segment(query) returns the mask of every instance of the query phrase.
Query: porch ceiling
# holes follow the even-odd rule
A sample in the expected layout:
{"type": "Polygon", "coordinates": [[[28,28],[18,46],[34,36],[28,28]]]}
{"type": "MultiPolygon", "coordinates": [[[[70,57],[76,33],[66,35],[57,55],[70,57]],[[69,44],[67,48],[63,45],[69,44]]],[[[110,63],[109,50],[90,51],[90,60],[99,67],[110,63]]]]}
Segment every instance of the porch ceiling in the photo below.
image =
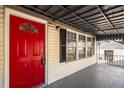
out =
{"type": "Polygon", "coordinates": [[[124,34],[124,6],[120,5],[104,5],[100,6],[96,5],[24,5],[19,7],[27,8],[25,9],[31,10],[38,13],[42,15],[44,15],[48,17],[54,21],[59,21],[66,24],[70,25],[83,31],[84,31],[96,34],[97,35],[111,35],[115,34],[119,36],[120,34],[124,34]]]}

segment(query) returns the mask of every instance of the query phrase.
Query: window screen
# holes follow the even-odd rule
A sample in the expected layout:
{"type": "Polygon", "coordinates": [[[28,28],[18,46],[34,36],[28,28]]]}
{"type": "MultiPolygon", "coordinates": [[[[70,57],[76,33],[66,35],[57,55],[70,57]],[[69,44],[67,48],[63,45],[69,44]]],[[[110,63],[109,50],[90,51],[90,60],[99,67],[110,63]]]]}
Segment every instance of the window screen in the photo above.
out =
{"type": "Polygon", "coordinates": [[[86,55],[85,51],[86,47],[85,36],[81,35],[77,35],[79,36],[78,41],[78,57],[79,59],[84,58],[85,58],[85,53],[86,55]]]}

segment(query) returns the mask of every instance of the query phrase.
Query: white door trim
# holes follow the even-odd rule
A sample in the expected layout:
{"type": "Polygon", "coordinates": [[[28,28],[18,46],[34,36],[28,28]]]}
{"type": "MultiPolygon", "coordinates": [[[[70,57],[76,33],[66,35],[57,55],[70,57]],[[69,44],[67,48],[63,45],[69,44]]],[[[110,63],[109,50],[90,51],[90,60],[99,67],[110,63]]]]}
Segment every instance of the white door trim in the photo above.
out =
{"type": "Polygon", "coordinates": [[[5,32],[4,31],[5,39],[4,37],[5,43],[5,57],[4,72],[4,86],[5,88],[9,88],[9,49],[10,43],[9,45],[10,41],[9,43],[10,36],[9,38],[10,32],[9,28],[10,24],[9,25],[10,21],[10,18],[9,20],[10,15],[12,15],[16,16],[30,20],[44,24],[45,24],[45,84],[42,86],[47,85],[48,80],[47,79],[48,75],[47,77],[47,66],[48,68],[47,63],[48,65],[47,60],[47,49],[48,51],[47,46],[47,35],[48,37],[47,32],[47,21],[36,17],[34,16],[32,16],[28,14],[26,14],[22,12],[9,8],[5,8],[5,17],[4,22],[5,22],[4,26],[5,32]]]}

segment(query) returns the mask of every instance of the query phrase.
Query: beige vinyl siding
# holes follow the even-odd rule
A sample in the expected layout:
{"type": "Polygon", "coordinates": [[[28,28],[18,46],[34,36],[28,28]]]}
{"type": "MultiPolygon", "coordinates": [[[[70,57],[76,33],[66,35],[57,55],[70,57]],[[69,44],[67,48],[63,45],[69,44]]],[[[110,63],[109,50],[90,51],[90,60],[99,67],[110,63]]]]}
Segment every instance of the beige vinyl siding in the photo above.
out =
{"type": "Polygon", "coordinates": [[[0,88],[3,87],[3,70],[4,58],[4,54],[3,56],[4,52],[4,46],[3,37],[4,39],[3,31],[4,27],[3,26],[4,22],[3,24],[4,20],[3,22],[4,18],[4,13],[3,6],[0,5],[0,88]]]}
{"type": "MultiPolygon", "coordinates": [[[[54,63],[59,62],[59,31],[57,31],[55,25],[49,23],[48,26],[48,62],[52,62],[54,65],[54,63]]],[[[48,65],[49,65],[49,64],[48,63],[48,65]]]]}
{"type": "MultiPolygon", "coordinates": [[[[94,56],[87,58],[79,60],[78,60],[71,62],[65,63],[67,62],[61,63],[59,61],[60,56],[59,51],[59,42],[60,44],[59,40],[60,42],[59,37],[59,30],[57,30],[55,25],[51,23],[48,23],[48,84],[49,84],[53,82],[63,78],[71,74],[81,70],[82,69],[83,69],[95,63],[96,63],[96,56],[94,56]]],[[[71,30],[74,32],[76,32],[73,29],[71,30]]],[[[77,33],[79,33],[78,31],[77,33]]]]}

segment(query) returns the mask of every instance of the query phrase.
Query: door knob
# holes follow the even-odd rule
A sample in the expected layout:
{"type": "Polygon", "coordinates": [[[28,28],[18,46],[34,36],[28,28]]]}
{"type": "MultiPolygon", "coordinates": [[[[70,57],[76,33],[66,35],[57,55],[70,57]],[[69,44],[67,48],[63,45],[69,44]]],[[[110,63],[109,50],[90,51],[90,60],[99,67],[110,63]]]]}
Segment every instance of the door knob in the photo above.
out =
{"type": "Polygon", "coordinates": [[[41,60],[41,64],[45,64],[45,58],[44,56],[41,60]]]}

